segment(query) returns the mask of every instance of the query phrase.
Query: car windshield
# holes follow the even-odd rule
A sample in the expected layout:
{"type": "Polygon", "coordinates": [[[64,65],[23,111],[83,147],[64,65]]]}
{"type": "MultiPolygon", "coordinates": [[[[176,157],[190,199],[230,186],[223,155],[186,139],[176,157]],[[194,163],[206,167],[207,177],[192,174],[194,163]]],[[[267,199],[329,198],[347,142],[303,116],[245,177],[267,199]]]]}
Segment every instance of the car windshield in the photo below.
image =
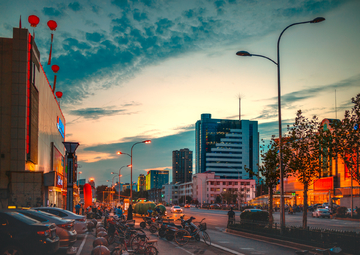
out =
{"type": "Polygon", "coordinates": [[[173,207],[179,209],[181,207],[177,206],[175,206],[173,207]]]}
{"type": "Polygon", "coordinates": [[[325,209],[319,209],[319,211],[327,212],[329,210],[325,209]]]}

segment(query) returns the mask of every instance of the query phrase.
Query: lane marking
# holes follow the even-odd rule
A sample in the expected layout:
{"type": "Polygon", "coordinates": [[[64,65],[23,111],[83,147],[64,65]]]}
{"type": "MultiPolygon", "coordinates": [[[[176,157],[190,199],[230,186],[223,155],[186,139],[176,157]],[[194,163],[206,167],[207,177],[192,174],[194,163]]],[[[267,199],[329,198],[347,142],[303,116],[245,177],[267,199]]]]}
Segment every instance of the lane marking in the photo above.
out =
{"type": "Polygon", "coordinates": [[[89,234],[86,234],[79,248],[77,253],[76,254],[76,255],[80,255],[81,252],[85,243],[86,239],[88,235],[89,234]]]}
{"type": "MultiPolygon", "coordinates": [[[[236,255],[246,255],[242,253],[240,253],[238,252],[222,246],[212,243],[211,244],[210,246],[216,247],[217,248],[228,252],[236,255]]],[[[203,242],[204,242],[204,240],[200,240],[203,242]]]]}

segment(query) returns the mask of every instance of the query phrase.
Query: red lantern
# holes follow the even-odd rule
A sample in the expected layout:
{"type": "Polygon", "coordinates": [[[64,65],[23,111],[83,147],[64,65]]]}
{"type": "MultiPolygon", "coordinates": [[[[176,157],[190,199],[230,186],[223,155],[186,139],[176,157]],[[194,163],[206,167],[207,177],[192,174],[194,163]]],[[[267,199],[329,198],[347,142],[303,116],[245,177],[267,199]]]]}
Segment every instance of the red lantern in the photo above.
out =
{"type": "Polygon", "coordinates": [[[55,74],[56,73],[59,71],[59,66],[57,65],[52,65],[52,70],[55,74]]]}
{"type": "Polygon", "coordinates": [[[56,94],[57,98],[61,99],[60,98],[62,97],[63,93],[59,91],[57,91],[56,94]]]}
{"type": "MultiPolygon", "coordinates": [[[[50,19],[47,23],[47,24],[51,31],[55,31],[57,27],[57,23],[55,21],[51,20],[50,19]]],[[[52,48],[53,38],[53,33],[51,33],[51,43],[49,56],[48,65],[52,64],[51,63],[52,48]]]]}
{"type": "Polygon", "coordinates": [[[92,188],[90,184],[88,183],[86,183],[83,187],[84,201],[85,203],[84,208],[86,208],[91,205],[92,205],[92,188]]]}
{"type": "Polygon", "coordinates": [[[36,27],[39,23],[40,19],[35,15],[30,15],[28,18],[28,22],[30,23],[31,27],[36,27]]]}
{"type": "Polygon", "coordinates": [[[57,27],[57,23],[53,20],[49,20],[47,23],[48,27],[51,29],[49,30],[55,31],[57,27]]]}

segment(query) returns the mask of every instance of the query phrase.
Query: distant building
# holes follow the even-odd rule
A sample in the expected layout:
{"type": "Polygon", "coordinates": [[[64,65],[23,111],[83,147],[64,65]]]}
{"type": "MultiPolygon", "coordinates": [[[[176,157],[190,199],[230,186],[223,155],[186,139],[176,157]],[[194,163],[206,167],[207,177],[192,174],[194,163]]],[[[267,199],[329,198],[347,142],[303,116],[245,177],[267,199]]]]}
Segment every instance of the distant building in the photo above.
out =
{"type": "Polygon", "coordinates": [[[192,168],[193,156],[192,158],[193,153],[187,148],[183,148],[185,149],[176,150],[172,152],[172,182],[174,183],[178,182],[180,183],[191,182],[192,178],[192,168]]]}
{"type": "Polygon", "coordinates": [[[137,191],[142,191],[146,190],[146,176],[144,174],[140,174],[138,177],[137,187],[137,191]]]}
{"type": "Polygon", "coordinates": [[[167,183],[162,186],[162,193],[161,198],[162,196],[162,201],[168,204],[178,204],[179,202],[179,185],[178,183],[172,184],[174,183],[167,183]]]}
{"type": "MultiPolygon", "coordinates": [[[[122,192],[128,189],[130,189],[130,183],[121,183],[122,192]]],[[[133,191],[137,191],[137,184],[135,183],[133,183],[132,187],[133,191]]]]}
{"type": "Polygon", "coordinates": [[[162,199],[161,194],[162,196],[162,189],[160,188],[154,188],[152,189],[147,191],[148,193],[148,200],[151,201],[156,202],[160,202],[162,199]]]}
{"type": "Polygon", "coordinates": [[[78,186],[82,186],[85,185],[86,181],[86,179],[79,179],[78,181],[77,179],[77,184],[78,186]]]}
{"type": "Polygon", "coordinates": [[[146,190],[150,190],[154,188],[156,188],[158,189],[163,187],[161,186],[169,182],[169,171],[167,170],[149,170],[146,176],[146,190]]]}
{"type": "Polygon", "coordinates": [[[221,195],[221,193],[226,191],[231,190],[237,193],[241,192],[242,196],[242,203],[247,202],[255,198],[256,186],[255,180],[225,179],[221,179],[212,172],[207,172],[201,173],[193,175],[193,199],[198,201],[200,204],[207,203],[215,203],[216,197],[221,195]]]}
{"type": "Polygon", "coordinates": [[[258,171],[259,155],[259,142],[258,121],[240,120],[211,119],[211,114],[201,114],[201,120],[196,122],[196,173],[202,173],[208,171],[215,172],[218,177],[226,179],[230,178],[245,179],[253,179],[245,170],[245,166],[256,172],[258,171]]]}

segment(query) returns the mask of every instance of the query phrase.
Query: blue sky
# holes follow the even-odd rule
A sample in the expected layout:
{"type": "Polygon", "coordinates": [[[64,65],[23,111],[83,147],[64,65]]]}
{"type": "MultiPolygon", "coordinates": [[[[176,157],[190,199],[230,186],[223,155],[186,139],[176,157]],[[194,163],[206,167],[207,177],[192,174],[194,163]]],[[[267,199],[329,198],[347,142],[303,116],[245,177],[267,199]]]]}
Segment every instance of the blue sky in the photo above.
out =
{"type": "MultiPolygon", "coordinates": [[[[46,64],[49,52],[50,32],[46,25],[48,20],[53,19],[59,24],[54,34],[53,55],[52,63],[60,66],[56,88],[64,93],[60,103],[66,119],[66,140],[79,142],[78,154],[83,178],[94,177],[97,184],[105,184],[111,177],[110,173],[129,163],[129,157],[115,155],[117,149],[129,153],[133,143],[150,138],[153,144],[141,144],[134,146],[134,178],[149,169],[171,169],[172,150],[184,148],[195,149],[194,125],[202,113],[211,113],[213,118],[238,119],[238,97],[242,98],[242,119],[258,120],[261,139],[269,139],[272,134],[277,135],[277,91],[276,66],[265,59],[254,57],[239,57],[234,54],[240,50],[267,56],[276,60],[276,45],[279,34],[288,25],[296,22],[307,21],[319,16],[327,18],[323,23],[294,26],[284,33],[281,43],[281,60],[282,116],[284,130],[293,120],[299,108],[310,118],[314,114],[321,118],[335,118],[335,89],[337,101],[337,117],[342,118],[345,109],[351,108],[350,99],[359,92],[360,67],[360,2],[355,0],[170,0],[50,1],[36,0],[32,1],[17,1],[0,2],[0,37],[12,37],[12,27],[17,26],[21,14],[23,27],[30,28],[26,18],[33,14],[40,18],[40,24],[34,29],[42,63],[51,83],[53,75],[50,68],[46,64]]],[[[123,181],[129,181],[129,171],[123,168],[123,181]]]]}

